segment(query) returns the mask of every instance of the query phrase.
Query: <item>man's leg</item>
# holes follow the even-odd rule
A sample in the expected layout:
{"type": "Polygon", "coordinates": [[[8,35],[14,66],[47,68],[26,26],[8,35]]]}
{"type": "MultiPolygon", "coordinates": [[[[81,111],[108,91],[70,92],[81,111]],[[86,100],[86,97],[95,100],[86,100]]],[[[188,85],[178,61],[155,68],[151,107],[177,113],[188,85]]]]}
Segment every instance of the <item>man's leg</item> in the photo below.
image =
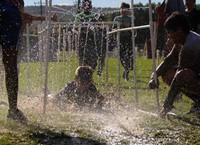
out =
{"type": "Polygon", "coordinates": [[[177,69],[176,67],[173,67],[168,70],[161,76],[164,83],[165,83],[169,86],[170,86],[173,79],[176,73],[177,69]]]}
{"type": "MultiPolygon", "coordinates": [[[[163,81],[164,82],[169,86],[170,86],[173,79],[176,73],[177,69],[177,67],[173,67],[168,70],[161,76],[163,81]]],[[[177,94],[175,101],[179,102],[180,101],[182,100],[182,93],[180,92],[181,93],[177,94]]]]}
{"type": "Polygon", "coordinates": [[[5,70],[6,87],[8,96],[9,108],[9,109],[14,110],[12,109],[17,109],[17,103],[18,87],[18,79],[17,62],[17,52],[15,48],[6,48],[4,49],[3,50],[3,62],[5,70]]]}
{"type": "Polygon", "coordinates": [[[27,123],[28,120],[27,119],[22,112],[18,109],[17,105],[18,97],[18,76],[17,59],[17,51],[15,47],[11,48],[3,48],[3,62],[5,70],[6,87],[7,91],[9,107],[8,116],[6,117],[12,120],[19,121],[23,123],[27,123]]]}
{"type": "Polygon", "coordinates": [[[170,88],[168,92],[168,94],[164,102],[163,108],[162,109],[159,114],[160,114],[161,117],[163,117],[170,111],[174,108],[173,105],[174,101],[175,101],[178,94],[180,94],[181,90],[181,88],[177,82],[176,80],[176,76],[175,76],[170,86],[170,88]]]}
{"type": "MultiPolygon", "coordinates": [[[[171,84],[170,89],[168,93],[168,95],[164,103],[163,109],[161,110],[160,114],[161,116],[165,116],[167,112],[169,112],[173,107],[173,102],[174,102],[177,95],[178,94],[181,92],[183,92],[196,103],[200,103],[199,102],[200,99],[196,96],[200,96],[200,85],[199,80],[197,76],[192,70],[188,69],[184,69],[177,72],[171,84]],[[191,92],[189,94],[185,93],[187,92],[191,92]],[[194,95],[191,95],[192,94],[194,95]]],[[[196,107],[196,104],[195,105],[196,107]]]]}
{"type": "Polygon", "coordinates": [[[126,44],[121,44],[120,49],[120,60],[123,67],[124,67],[123,77],[127,82],[129,80],[129,76],[130,62],[128,61],[131,61],[127,59],[128,55],[128,51],[126,49],[124,45],[126,44]]]}
{"type": "Polygon", "coordinates": [[[179,85],[187,91],[191,92],[196,95],[199,96],[200,96],[200,79],[198,75],[193,71],[190,69],[182,69],[184,70],[180,70],[177,74],[177,77],[176,78],[179,85]]]}
{"type": "Polygon", "coordinates": [[[192,114],[190,113],[196,114],[200,114],[200,81],[199,76],[194,73],[191,69],[184,69],[180,71],[179,71],[177,75],[177,81],[181,87],[182,92],[194,102],[189,112],[186,113],[188,114],[192,114]]]}
{"type": "Polygon", "coordinates": [[[179,85],[177,83],[175,79],[171,84],[170,89],[168,93],[167,98],[165,100],[163,107],[170,111],[172,108],[173,110],[173,104],[175,100],[177,95],[179,94],[181,90],[179,85]]]}
{"type": "Polygon", "coordinates": [[[182,90],[184,90],[182,92],[188,97],[192,100],[193,100],[192,106],[191,109],[187,112],[185,113],[188,114],[196,114],[200,115],[200,96],[193,94],[190,92],[185,91],[184,87],[182,90]]]}

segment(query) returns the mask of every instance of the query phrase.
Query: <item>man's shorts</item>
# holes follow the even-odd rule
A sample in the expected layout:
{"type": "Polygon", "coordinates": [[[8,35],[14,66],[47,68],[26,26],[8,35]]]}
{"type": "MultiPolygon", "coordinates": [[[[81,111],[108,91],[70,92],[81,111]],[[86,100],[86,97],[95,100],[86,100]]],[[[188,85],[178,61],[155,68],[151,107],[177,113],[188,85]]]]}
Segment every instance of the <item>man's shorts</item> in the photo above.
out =
{"type": "Polygon", "coordinates": [[[5,50],[5,48],[16,47],[19,38],[19,34],[21,25],[21,18],[19,8],[14,5],[10,3],[5,0],[0,0],[0,43],[3,47],[5,50]]]}

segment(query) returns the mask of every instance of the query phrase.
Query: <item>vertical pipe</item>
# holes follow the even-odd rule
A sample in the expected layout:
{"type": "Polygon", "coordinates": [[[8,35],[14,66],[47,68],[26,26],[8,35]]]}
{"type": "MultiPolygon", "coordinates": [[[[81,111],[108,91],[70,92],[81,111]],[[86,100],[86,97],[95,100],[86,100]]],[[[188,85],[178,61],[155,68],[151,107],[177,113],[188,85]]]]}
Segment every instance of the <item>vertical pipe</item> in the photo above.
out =
{"type": "Polygon", "coordinates": [[[26,24],[26,33],[27,31],[26,39],[27,53],[27,60],[28,66],[27,70],[28,82],[28,95],[30,95],[30,40],[29,42],[30,33],[28,24],[26,24]]]}
{"type": "Polygon", "coordinates": [[[59,57],[60,53],[61,45],[60,46],[61,42],[61,24],[59,24],[58,29],[58,47],[57,56],[57,60],[61,59],[60,58],[60,55],[59,57]]]}
{"type": "MultiPolygon", "coordinates": [[[[135,42],[135,30],[132,30],[132,42],[133,56],[133,64],[134,78],[135,95],[136,103],[136,109],[140,108],[139,107],[139,101],[138,94],[137,81],[136,66],[136,57],[135,42]]],[[[132,16],[132,27],[133,27],[135,26],[134,21],[134,0],[131,0],[131,6],[132,14],[131,12],[132,16]]]]}
{"type": "Polygon", "coordinates": [[[108,56],[109,42],[109,36],[108,31],[109,33],[109,28],[107,25],[106,30],[106,58],[105,62],[106,74],[106,84],[108,84],[108,56]]]}
{"type": "Polygon", "coordinates": [[[45,115],[46,111],[47,99],[48,91],[47,93],[48,87],[48,67],[49,55],[50,39],[50,28],[51,20],[50,22],[51,18],[51,6],[52,2],[53,1],[49,0],[50,1],[46,0],[46,9],[47,7],[46,14],[47,14],[46,19],[47,30],[46,33],[46,43],[45,58],[45,77],[44,92],[44,101],[43,112],[45,115]]]}
{"type": "MultiPolygon", "coordinates": [[[[155,49],[156,45],[155,47],[154,31],[154,25],[152,15],[152,9],[151,0],[149,0],[149,16],[150,30],[151,42],[152,58],[152,69],[155,75],[154,76],[155,82],[158,83],[157,81],[156,66],[155,53],[155,49]]],[[[160,105],[159,107],[159,102],[158,89],[156,89],[156,95],[157,107],[159,113],[160,105]]]]}
{"type": "MultiPolygon", "coordinates": [[[[121,87],[120,73],[120,63],[121,65],[120,60],[120,33],[118,30],[117,35],[117,42],[118,56],[118,99],[120,99],[121,93],[120,87],[121,87]]],[[[117,23],[117,30],[121,29],[120,28],[120,23],[117,23]]]]}
{"type": "MultiPolygon", "coordinates": [[[[40,79],[40,87],[42,91],[43,89],[42,90],[43,87],[43,62],[42,64],[43,60],[43,48],[44,44],[43,46],[44,42],[43,44],[44,40],[43,37],[43,33],[39,33],[38,40],[39,53],[39,57],[40,67],[39,73],[40,77],[39,75],[40,79]]],[[[39,32],[42,31],[44,26],[43,27],[44,23],[41,23],[41,25],[38,25],[38,30],[39,32]]]]}
{"type": "MultiPolygon", "coordinates": [[[[67,45],[66,42],[67,44],[66,39],[67,41],[66,37],[67,33],[66,32],[67,27],[65,27],[65,29],[64,27],[62,31],[63,41],[63,47],[62,51],[63,49],[62,54],[62,64],[64,69],[66,65],[65,66],[66,61],[68,64],[68,58],[66,54],[66,49],[67,45]]],[[[63,71],[63,76],[62,74],[63,78],[62,80],[66,80],[66,76],[67,78],[66,74],[68,74],[67,70],[68,72],[68,69],[65,69],[65,71],[63,71]]]]}
{"type": "MultiPolygon", "coordinates": [[[[154,40],[154,44],[153,42],[154,46],[154,53],[156,51],[157,41],[157,37],[158,27],[156,22],[152,23],[154,24],[154,38],[153,36],[154,40]]],[[[158,113],[160,110],[159,96],[158,89],[156,89],[156,98],[158,113]]],[[[155,69],[154,71],[156,71],[156,61],[155,63],[155,67],[154,65],[155,69]]],[[[159,63],[159,57],[158,59],[158,63],[159,63]]],[[[160,64],[158,64],[158,65],[159,65],[160,64]]],[[[157,80],[157,79],[156,78],[156,80],[157,80]]],[[[158,82],[157,81],[157,83],[158,83],[158,82]]]]}

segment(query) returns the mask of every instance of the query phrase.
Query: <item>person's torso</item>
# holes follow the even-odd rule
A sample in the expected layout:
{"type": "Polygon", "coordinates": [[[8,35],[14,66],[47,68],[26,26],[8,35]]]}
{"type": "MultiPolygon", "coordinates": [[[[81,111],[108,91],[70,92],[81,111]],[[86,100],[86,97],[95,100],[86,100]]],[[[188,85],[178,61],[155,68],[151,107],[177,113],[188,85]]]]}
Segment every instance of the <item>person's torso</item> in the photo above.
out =
{"type": "Polygon", "coordinates": [[[188,64],[186,66],[194,71],[194,72],[199,73],[200,73],[200,35],[192,31],[191,31],[186,38],[186,39],[181,52],[180,53],[179,58],[180,56],[179,61],[182,61],[183,65],[185,64],[183,63],[188,64]]]}
{"type": "Polygon", "coordinates": [[[131,27],[132,20],[130,16],[126,16],[122,17],[123,16],[117,16],[114,21],[116,22],[120,22],[120,28],[124,28],[131,27]]]}
{"type": "Polygon", "coordinates": [[[76,100],[85,99],[91,97],[95,97],[95,94],[98,94],[98,92],[94,84],[91,84],[88,88],[88,89],[83,92],[80,92],[76,85],[75,81],[71,81],[73,82],[68,83],[65,88],[63,95],[63,96],[68,98],[68,99],[76,101],[76,100]]]}
{"type": "MultiPolygon", "coordinates": [[[[130,16],[122,16],[124,17],[120,16],[116,16],[118,17],[115,17],[114,22],[120,22],[120,29],[127,28],[127,27],[131,27],[132,19],[130,16]]],[[[122,39],[127,39],[125,40],[129,39],[128,40],[130,39],[132,34],[131,31],[124,31],[120,33],[121,40],[122,39]]],[[[117,27],[117,26],[115,23],[113,27],[115,30],[117,27]]]]}
{"type": "Polygon", "coordinates": [[[75,21],[78,22],[94,22],[98,21],[99,17],[96,13],[92,12],[88,13],[90,14],[84,14],[86,13],[82,12],[81,13],[77,15],[75,21]]]}

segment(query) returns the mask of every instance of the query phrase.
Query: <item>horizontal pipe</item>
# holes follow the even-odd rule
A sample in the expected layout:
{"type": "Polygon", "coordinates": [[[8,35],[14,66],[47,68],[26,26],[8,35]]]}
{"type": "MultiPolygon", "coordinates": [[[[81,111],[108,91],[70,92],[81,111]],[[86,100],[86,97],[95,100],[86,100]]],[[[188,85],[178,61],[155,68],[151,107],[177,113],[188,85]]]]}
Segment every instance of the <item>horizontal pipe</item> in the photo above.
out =
{"type": "Polygon", "coordinates": [[[108,33],[108,34],[112,34],[118,32],[126,31],[130,30],[134,30],[141,29],[148,28],[151,26],[149,25],[141,25],[143,26],[138,26],[125,28],[121,29],[114,30],[108,33]]]}

